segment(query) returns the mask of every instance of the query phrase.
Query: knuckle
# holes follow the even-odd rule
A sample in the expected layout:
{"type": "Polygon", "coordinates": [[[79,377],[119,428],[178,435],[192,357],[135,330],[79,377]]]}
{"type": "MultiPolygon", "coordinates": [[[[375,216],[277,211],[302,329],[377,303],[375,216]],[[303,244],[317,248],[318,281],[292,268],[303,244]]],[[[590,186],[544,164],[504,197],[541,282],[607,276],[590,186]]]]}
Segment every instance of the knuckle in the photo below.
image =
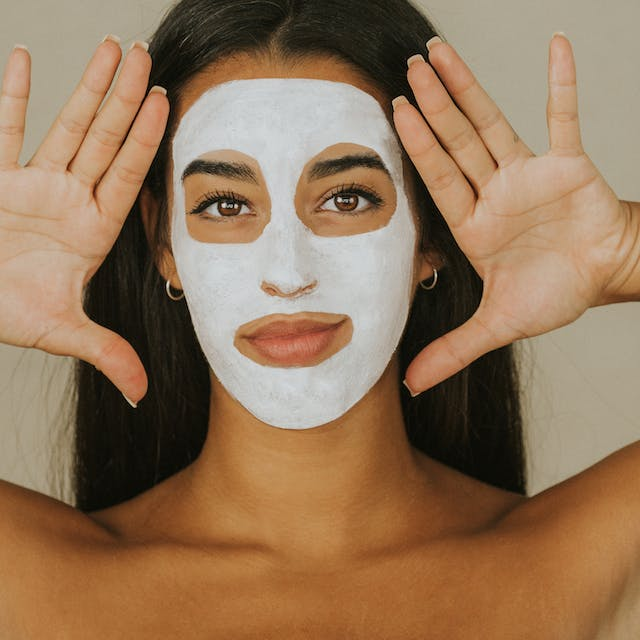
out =
{"type": "Polygon", "coordinates": [[[473,74],[468,77],[463,79],[460,85],[455,88],[451,90],[451,94],[454,98],[459,99],[463,98],[467,94],[477,90],[479,87],[479,85],[473,74]]]}
{"type": "Polygon", "coordinates": [[[521,156],[521,148],[519,144],[516,144],[504,155],[498,159],[498,165],[502,170],[506,169],[516,162],[521,156]]]}
{"type": "Polygon", "coordinates": [[[120,147],[124,137],[123,135],[115,131],[110,130],[104,127],[97,126],[90,131],[94,139],[101,145],[110,149],[114,149],[120,147]]]}
{"type": "Polygon", "coordinates": [[[96,368],[102,371],[105,369],[105,365],[108,365],[110,359],[119,346],[119,340],[113,339],[105,343],[96,355],[94,359],[96,368]]]}
{"type": "Polygon", "coordinates": [[[556,80],[550,80],[549,85],[552,90],[565,91],[575,91],[577,88],[577,83],[574,81],[564,82],[556,80]]]}
{"type": "Polygon", "coordinates": [[[131,167],[127,167],[123,165],[116,165],[114,168],[114,172],[117,179],[126,184],[136,186],[141,185],[147,173],[131,167]]]}
{"type": "Polygon", "coordinates": [[[2,123],[0,123],[0,136],[16,136],[25,134],[25,129],[24,125],[13,125],[2,123]]]}
{"type": "Polygon", "coordinates": [[[77,177],[80,182],[86,185],[93,185],[96,181],[96,177],[90,174],[90,172],[85,169],[77,163],[74,162],[70,167],[71,172],[77,177]]]}
{"type": "Polygon", "coordinates": [[[74,136],[84,135],[87,125],[73,116],[64,115],[64,114],[59,117],[59,122],[63,129],[68,133],[74,136]]]}
{"type": "Polygon", "coordinates": [[[578,119],[578,115],[576,111],[556,111],[552,110],[549,115],[551,119],[557,122],[562,123],[575,123],[578,119]]]}
{"type": "Polygon", "coordinates": [[[422,162],[426,160],[431,153],[437,146],[438,144],[435,138],[429,135],[429,139],[416,149],[413,155],[414,160],[418,162],[422,162]]]}
{"type": "Polygon", "coordinates": [[[452,136],[452,137],[445,141],[446,146],[453,151],[458,151],[462,150],[471,144],[475,137],[473,129],[469,126],[467,126],[452,136]]]}
{"type": "Polygon", "coordinates": [[[426,186],[433,191],[441,191],[448,188],[452,185],[456,178],[456,173],[453,171],[446,171],[448,172],[441,173],[432,178],[428,177],[425,181],[426,186]]]}
{"type": "Polygon", "coordinates": [[[452,359],[456,364],[459,371],[467,367],[469,363],[467,358],[463,357],[458,351],[454,342],[447,334],[443,338],[445,346],[452,359]]]}
{"type": "Polygon", "coordinates": [[[144,149],[144,150],[151,151],[155,152],[159,146],[159,142],[152,140],[146,140],[138,136],[131,136],[131,140],[138,146],[144,149]]]}
{"type": "Polygon", "coordinates": [[[425,107],[423,111],[428,120],[431,120],[441,116],[451,109],[453,105],[448,96],[445,101],[444,99],[441,104],[437,105],[429,105],[429,108],[425,107]]]}
{"type": "Polygon", "coordinates": [[[82,78],[80,85],[81,89],[89,94],[94,98],[102,100],[105,94],[105,90],[100,86],[91,86],[90,82],[86,78],[82,78]]]}
{"type": "Polygon", "coordinates": [[[138,97],[130,97],[120,92],[115,91],[113,95],[114,100],[119,102],[128,110],[134,109],[137,110],[141,103],[141,99],[138,99],[138,97]]]}
{"type": "Polygon", "coordinates": [[[476,128],[478,132],[483,132],[489,130],[497,124],[502,120],[502,113],[496,109],[480,117],[477,122],[476,128]]]}
{"type": "Polygon", "coordinates": [[[4,88],[0,93],[0,103],[4,103],[2,105],[10,109],[26,109],[28,102],[28,97],[20,95],[14,95],[10,93],[4,88]]]}
{"type": "Polygon", "coordinates": [[[574,158],[578,158],[584,155],[584,150],[581,141],[577,140],[573,141],[562,142],[554,141],[553,145],[548,153],[552,156],[557,157],[574,158]]]}

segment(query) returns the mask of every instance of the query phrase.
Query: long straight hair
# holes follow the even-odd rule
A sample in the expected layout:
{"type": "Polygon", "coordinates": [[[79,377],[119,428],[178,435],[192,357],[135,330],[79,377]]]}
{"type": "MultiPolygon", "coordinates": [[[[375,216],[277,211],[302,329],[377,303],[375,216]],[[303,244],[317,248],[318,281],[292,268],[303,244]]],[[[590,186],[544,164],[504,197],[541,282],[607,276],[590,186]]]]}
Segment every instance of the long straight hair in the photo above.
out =
{"type": "MultiPolygon", "coordinates": [[[[332,55],[351,64],[390,98],[403,94],[415,102],[406,76],[406,58],[425,49],[425,42],[437,33],[426,17],[406,0],[182,0],[167,13],[149,44],[154,64],[148,86],[163,85],[173,106],[165,136],[146,181],[161,210],[156,225],[147,241],[138,203],[132,209],[113,248],[85,291],[84,307],[90,318],[127,338],[141,358],[149,377],[149,391],[136,410],[131,409],[111,382],[89,364],[78,360],[74,372],[75,402],[72,484],[76,507],[85,512],[109,507],[135,496],[189,465],[200,453],[206,436],[210,395],[209,367],[195,334],[186,303],[170,301],[155,262],[163,248],[170,247],[165,178],[175,126],[175,107],[186,84],[196,73],[234,53],[274,54],[285,62],[312,55],[332,55]]],[[[435,459],[491,485],[525,495],[526,479],[518,375],[512,345],[491,351],[454,376],[412,400],[399,379],[407,435],[411,444],[435,459]]],[[[469,319],[481,301],[483,283],[456,243],[414,167],[410,165],[416,190],[423,251],[435,249],[446,262],[434,291],[418,290],[399,349],[400,374],[425,345],[469,319]]]]}

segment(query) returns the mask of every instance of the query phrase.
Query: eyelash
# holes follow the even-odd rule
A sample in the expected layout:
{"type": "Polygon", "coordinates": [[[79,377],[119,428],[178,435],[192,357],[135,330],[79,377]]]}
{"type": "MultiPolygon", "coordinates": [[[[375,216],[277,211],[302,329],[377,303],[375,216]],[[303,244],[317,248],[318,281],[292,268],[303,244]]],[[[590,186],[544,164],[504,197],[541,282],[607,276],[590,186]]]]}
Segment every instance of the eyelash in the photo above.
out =
{"type": "MultiPolygon", "coordinates": [[[[384,205],[383,199],[375,192],[369,188],[355,183],[348,184],[350,185],[344,184],[335,188],[326,199],[323,200],[323,204],[339,195],[356,195],[368,199],[371,203],[373,209],[377,209],[384,205]]],[[[338,213],[339,215],[350,216],[355,216],[360,215],[366,212],[367,211],[351,212],[341,212],[337,211],[331,213],[338,213]]]]}
{"type": "Polygon", "coordinates": [[[233,201],[243,205],[247,205],[250,203],[234,193],[216,190],[215,192],[209,192],[205,194],[199,203],[188,213],[191,215],[199,214],[205,211],[206,209],[220,201],[233,201]]]}
{"type": "MultiPolygon", "coordinates": [[[[335,188],[323,201],[324,204],[339,195],[356,195],[364,198],[370,201],[373,209],[377,209],[384,205],[383,199],[375,192],[371,189],[355,183],[348,184],[350,185],[345,184],[335,188]]],[[[211,206],[221,201],[232,201],[242,205],[249,205],[249,202],[233,192],[216,190],[205,194],[201,200],[187,215],[194,215],[202,213],[211,206]]],[[[344,216],[358,216],[367,211],[359,211],[349,212],[331,211],[336,214],[344,216]]],[[[203,218],[214,219],[212,216],[200,216],[203,218]]],[[[237,216],[226,216],[229,218],[239,217],[237,216]]]]}

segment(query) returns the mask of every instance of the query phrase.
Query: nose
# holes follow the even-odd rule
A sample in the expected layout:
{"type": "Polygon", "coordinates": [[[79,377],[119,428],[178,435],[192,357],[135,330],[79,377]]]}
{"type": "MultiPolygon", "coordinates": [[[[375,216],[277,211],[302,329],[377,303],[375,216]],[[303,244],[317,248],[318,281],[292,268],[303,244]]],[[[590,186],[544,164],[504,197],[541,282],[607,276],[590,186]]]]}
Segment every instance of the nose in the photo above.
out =
{"type": "Polygon", "coordinates": [[[313,265],[312,253],[305,237],[306,228],[294,214],[293,221],[289,217],[289,224],[276,226],[273,220],[268,224],[263,233],[263,260],[264,268],[261,289],[270,296],[285,298],[296,298],[309,294],[317,288],[318,282],[312,273],[313,265]]]}

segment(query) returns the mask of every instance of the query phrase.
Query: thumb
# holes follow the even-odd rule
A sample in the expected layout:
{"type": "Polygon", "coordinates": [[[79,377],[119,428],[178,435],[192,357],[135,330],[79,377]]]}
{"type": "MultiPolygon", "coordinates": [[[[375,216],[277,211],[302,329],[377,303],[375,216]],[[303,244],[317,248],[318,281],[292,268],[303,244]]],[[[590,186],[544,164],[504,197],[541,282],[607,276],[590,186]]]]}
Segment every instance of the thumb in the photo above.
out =
{"type": "Polygon", "coordinates": [[[408,367],[405,378],[405,383],[413,396],[417,395],[454,375],[488,352],[511,343],[519,337],[516,333],[504,327],[500,330],[495,327],[480,308],[470,319],[460,326],[432,342],[417,355],[408,367]]]}
{"type": "Polygon", "coordinates": [[[105,375],[134,405],[145,396],[148,388],[148,379],[143,365],[139,357],[129,342],[116,333],[99,325],[85,316],[85,321],[74,329],[70,331],[65,353],[85,361],[93,365],[105,375]]]}

